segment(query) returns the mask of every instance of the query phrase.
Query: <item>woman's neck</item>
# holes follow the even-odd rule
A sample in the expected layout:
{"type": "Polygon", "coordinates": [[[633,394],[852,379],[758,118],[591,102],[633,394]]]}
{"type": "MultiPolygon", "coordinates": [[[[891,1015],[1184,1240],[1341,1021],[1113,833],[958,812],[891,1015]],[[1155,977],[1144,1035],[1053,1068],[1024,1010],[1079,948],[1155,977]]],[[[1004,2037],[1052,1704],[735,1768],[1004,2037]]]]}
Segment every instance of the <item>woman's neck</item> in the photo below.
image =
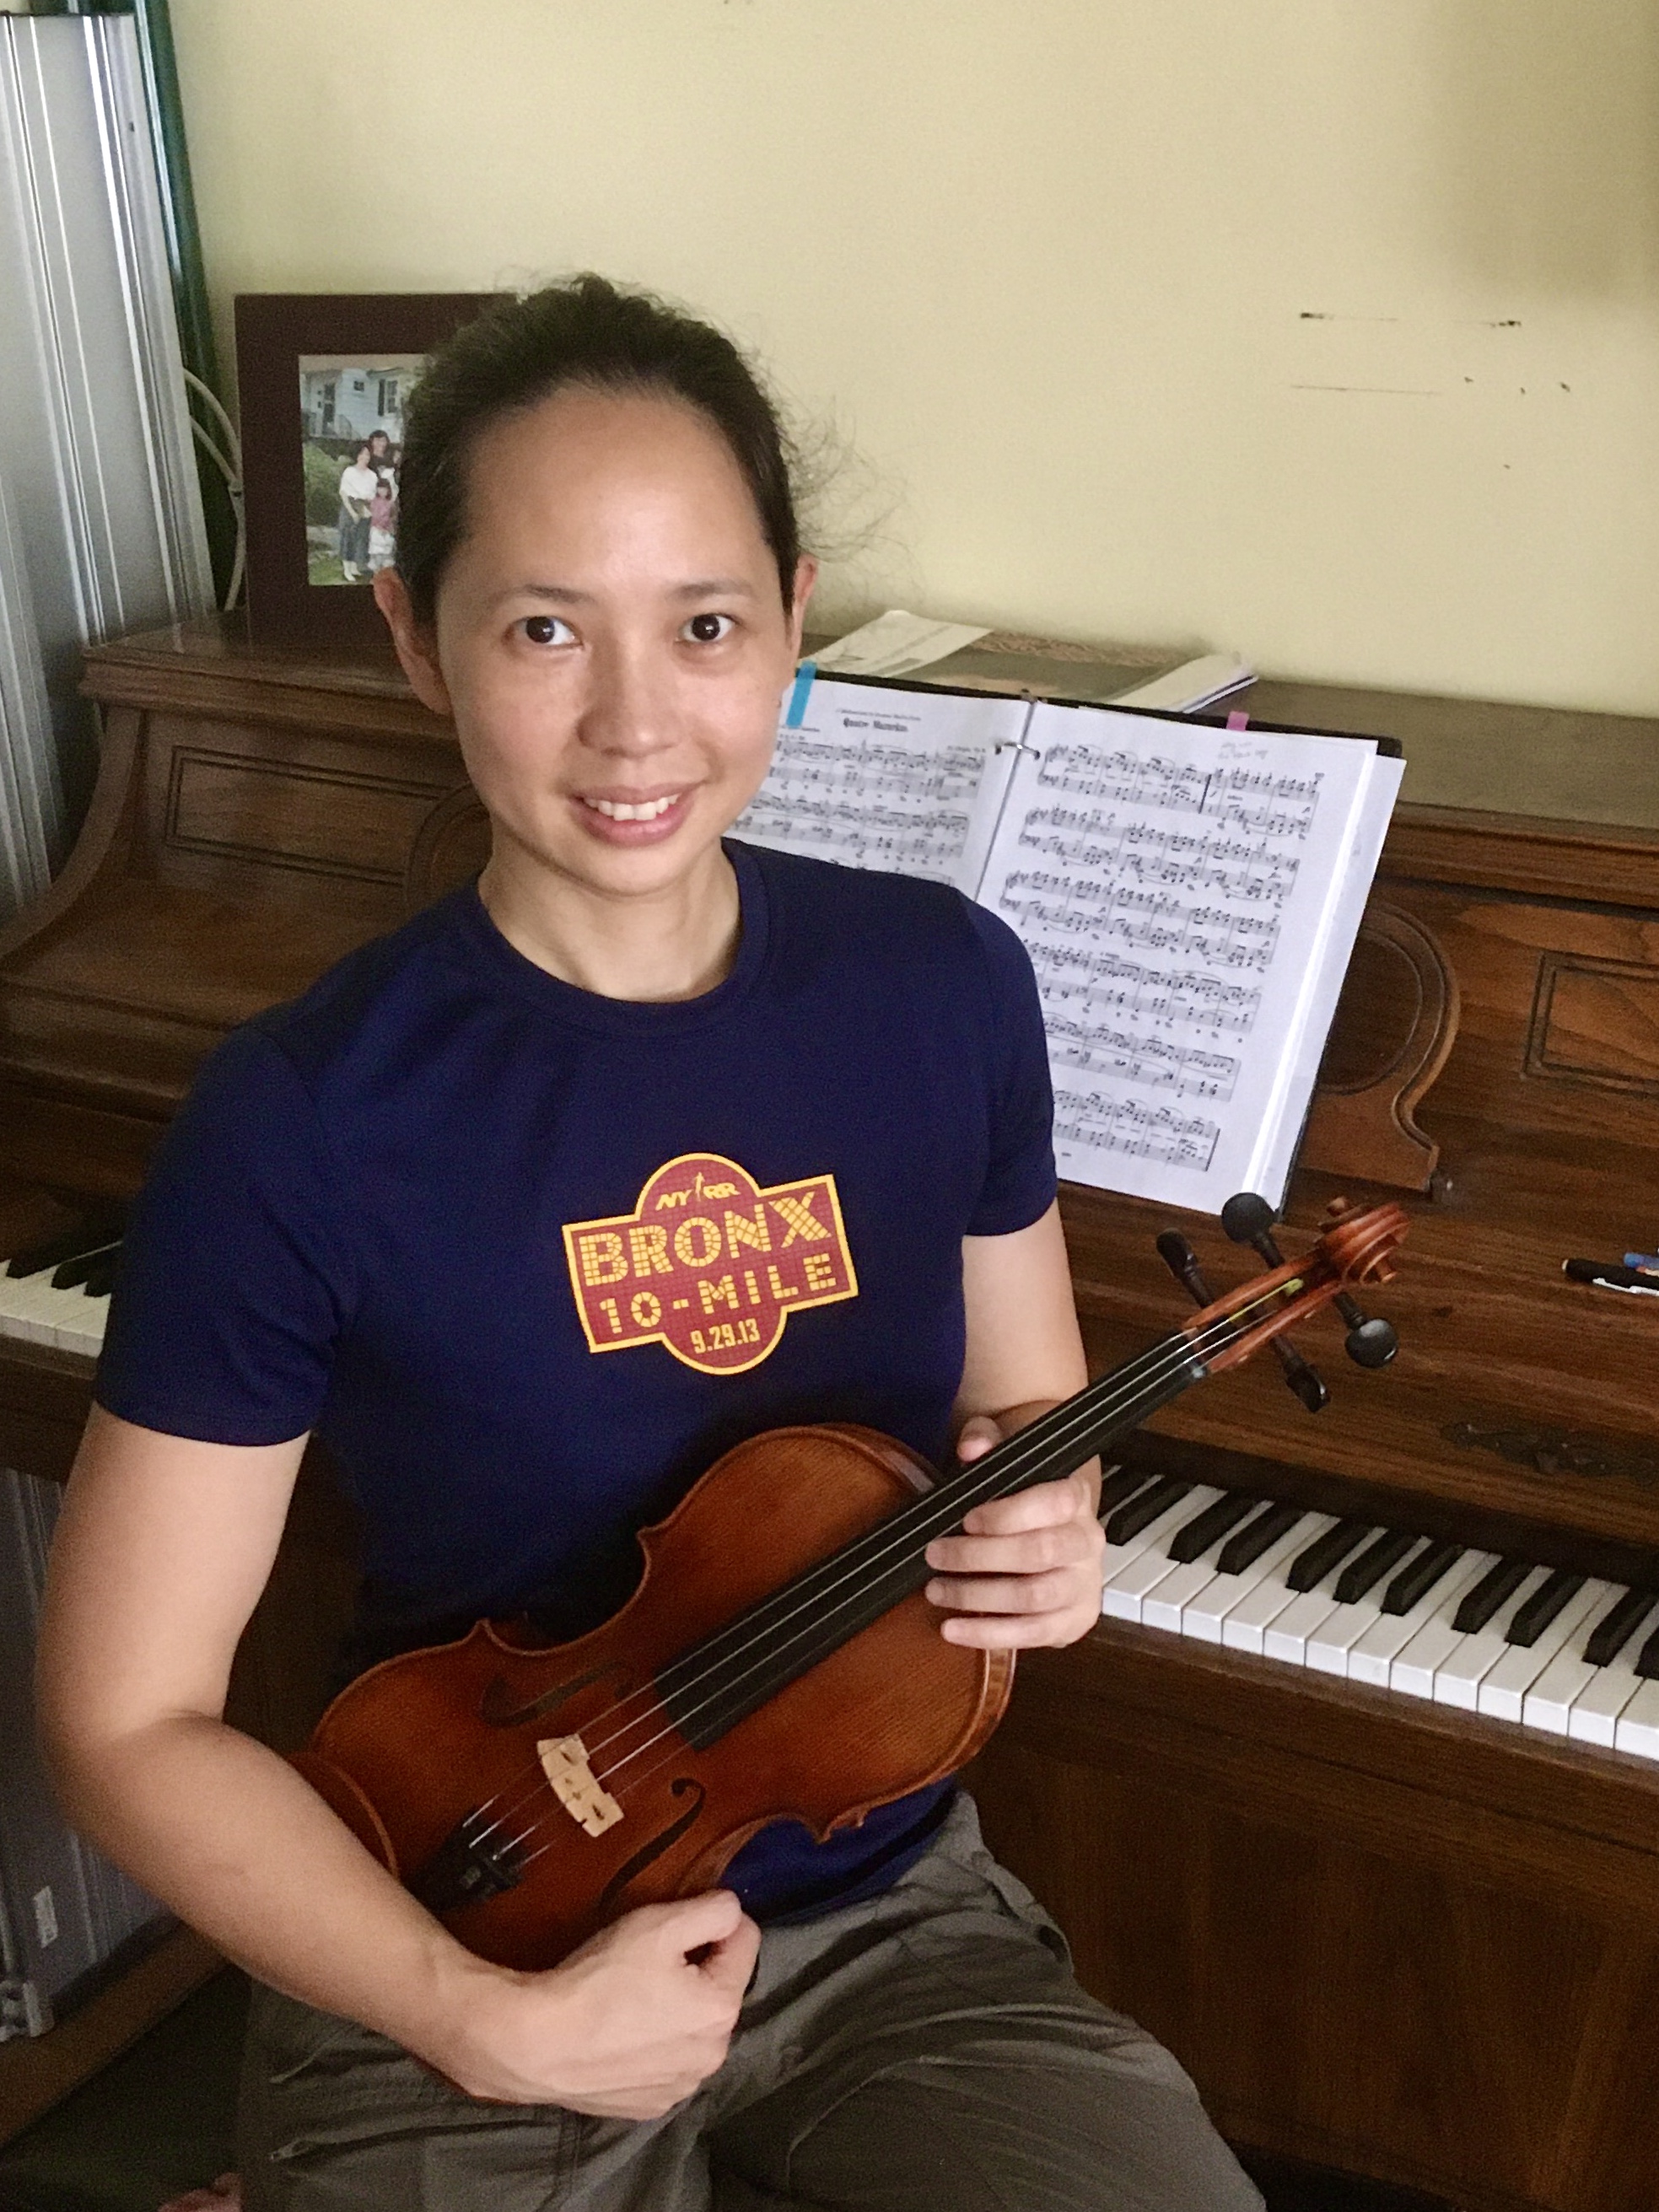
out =
{"type": "Polygon", "coordinates": [[[620,897],[549,872],[545,866],[498,837],[478,884],[480,899],[497,929],[517,951],[562,981],[605,998],[641,1002],[672,1002],[696,998],[715,988],[732,970],[741,933],[740,904],[735,872],[719,846],[703,855],[690,874],[647,895],[620,897]]]}

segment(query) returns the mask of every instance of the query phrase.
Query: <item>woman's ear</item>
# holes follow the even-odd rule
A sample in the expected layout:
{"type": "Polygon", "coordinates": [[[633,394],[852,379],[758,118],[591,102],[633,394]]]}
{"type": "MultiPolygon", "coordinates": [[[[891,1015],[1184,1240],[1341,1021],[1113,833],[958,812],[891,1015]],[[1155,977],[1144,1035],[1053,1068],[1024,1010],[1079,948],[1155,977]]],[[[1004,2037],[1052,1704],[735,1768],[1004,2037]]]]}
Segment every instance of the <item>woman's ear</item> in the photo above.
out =
{"type": "Polygon", "coordinates": [[[373,580],[374,595],[390,630],[400,665],[418,699],[434,714],[451,718],[453,708],[436,656],[434,635],[417,623],[407,588],[395,568],[380,569],[373,580]]]}
{"type": "Polygon", "coordinates": [[[813,556],[803,554],[797,562],[791,617],[792,658],[798,659],[800,653],[802,635],[808,604],[818,574],[818,563],[813,556]]]}

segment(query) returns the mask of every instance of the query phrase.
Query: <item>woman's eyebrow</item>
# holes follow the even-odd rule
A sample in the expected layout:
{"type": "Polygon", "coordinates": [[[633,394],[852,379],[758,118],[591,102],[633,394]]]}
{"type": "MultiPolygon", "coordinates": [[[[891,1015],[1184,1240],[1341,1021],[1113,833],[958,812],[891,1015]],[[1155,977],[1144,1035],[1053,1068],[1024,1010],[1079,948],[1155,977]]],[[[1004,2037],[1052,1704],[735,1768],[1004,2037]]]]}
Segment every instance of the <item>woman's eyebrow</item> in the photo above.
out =
{"type": "MultiPolygon", "coordinates": [[[[517,599],[530,599],[577,605],[593,605],[599,595],[555,583],[526,582],[508,586],[493,596],[490,605],[498,605],[517,599]]],[[[741,577],[715,577],[693,580],[670,587],[669,595],[676,599],[689,599],[716,596],[756,598],[756,586],[741,577]]]]}

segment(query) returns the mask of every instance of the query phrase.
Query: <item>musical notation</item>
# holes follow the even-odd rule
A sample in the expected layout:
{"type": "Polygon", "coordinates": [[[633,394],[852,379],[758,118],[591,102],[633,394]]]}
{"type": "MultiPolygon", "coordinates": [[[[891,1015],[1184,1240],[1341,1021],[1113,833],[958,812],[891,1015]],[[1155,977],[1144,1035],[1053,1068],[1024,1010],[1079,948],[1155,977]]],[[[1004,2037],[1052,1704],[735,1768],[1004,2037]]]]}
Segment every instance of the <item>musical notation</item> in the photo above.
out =
{"type": "Polygon", "coordinates": [[[1103,1166],[1106,1154],[1192,1173],[1194,1199],[1223,1146],[1249,1153],[1251,1120],[1270,1100],[1325,860],[1322,818],[1330,773],[1306,755],[1285,759],[1280,745],[1194,729],[1188,743],[1163,729],[1127,734],[1121,724],[1092,729],[1061,709],[1040,709],[1003,813],[981,895],[1015,927],[1033,958],[1057,1090],[1056,1141],[1063,1174],[1127,1188],[1140,1185],[1103,1166]]]}
{"type": "Polygon", "coordinates": [[[1019,848],[1108,878],[1115,884],[1170,886],[1280,910],[1295,889],[1299,856],[1285,852],[1267,833],[1248,837],[1177,829],[1110,811],[1054,806],[1033,810],[1019,829],[1019,848]]]}
{"type": "Polygon", "coordinates": [[[1221,1135],[1220,1124],[1202,1115],[1183,1115],[1164,1105],[1150,1106],[1137,1099],[1093,1092],[1085,1095],[1059,1088],[1055,1093],[1055,1137],[1064,1165],[1065,1148],[1074,1146],[1086,1152],[1110,1152],[1200,1173],[1207,1172],[1221,1135]]]}
{"type": "Polygon", "coordinates": [[[1176,814],[1191,813],[1239,834],[1306,840],[1313,827],[1323,779],[1317,771],[1302,775],[1278,773],[1249,761],[1212,763],[1085,742],[1048,747],[1036,780],[1040,789],[1176,814]]]}
{"type": "Polygon", "coordinates": [[[1178,955],[1213,967],[1265,973],[1273,964],[1281,938],[1278,915],[1237,911],[1224,903],[1188,904],[1175,894],[1051,872],[1015,872],[1006,877],[998,907],[1023,935],[1041,939],[1051,932],[1061,937],[1121,943],[1154,953],[1178,955]]]}
{"type": "Polygon", "coordinates": [[[1398,769],[1370,803],[1375,750],[1282,732],[1218,731],[1089,708],[956,694],[878,691],[832,680],[814,684],[801,727],[781,730],[773,771],[736,829],[758,842],[866,868],[900,871],[954,884],[1011,923],[1033,962],[1056,1091],[1055,1148],[1061,1175],[1087,1183],[1199,1206],[1243,1188],[1281,1192],[1358,908],[1352,860],[1362,816],[1369,823],[1368,872],[1398,781],[1398,769]]]}
{"type": "Polygon", "coordinates": [[[1232,981],[1211,970],[1146,965],[1073,943],[1042,943],[1030,949],[1045,1005],[1063,1010],[1076,1006],[1100,1020],[1125,1016],[1157,1023],[1169,1022],[1214,1036],[1248,1036],[1261,1011],[1261,986],[1232,981]]]}
{"type": "MultiPolygon", "coordinates": [[[[991,749],[987,732],[941,731],[939,704],[924,699],[889,711],[871,709],[868,693],[816,686],[810,720],[799,728],[781,728],[771,769],[763,787],[734,827],[737,835],[852,866],[912,874],[939,882],[958,883],[991,749]]],[[[951,702],[969,720],[985,720],[986,702],[951,702]]]]}

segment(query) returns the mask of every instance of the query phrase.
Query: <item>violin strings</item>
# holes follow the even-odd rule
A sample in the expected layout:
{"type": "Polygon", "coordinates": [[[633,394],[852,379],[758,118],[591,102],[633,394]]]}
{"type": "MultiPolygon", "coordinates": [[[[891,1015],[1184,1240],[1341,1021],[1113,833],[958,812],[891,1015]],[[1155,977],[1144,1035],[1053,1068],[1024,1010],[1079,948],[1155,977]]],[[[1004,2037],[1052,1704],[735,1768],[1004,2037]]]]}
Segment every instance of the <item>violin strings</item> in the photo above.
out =
{"type": "MultiPolygon", "coordinates": [[[[1200,1336],[1173,1334],[1159,1340],[1094,1387],[1114,1384],[1115,1389],[1076,1411],[1066,1423],[1049,1432],[1041,1421],[1014,1436],[917,1502],[918,1508],[933,1507],[935,1525],[917,1540],[917,1525],[927,1515],[903,1513],[906,1528],[894,1532],[890,1521],[882,1522],[772,1596],[773,1601],[793,1593],[798,1601],[780,1620],[756,1624],[746,1643],[715,1658],[684,1687],[689,1690],[731,1666],[757,1641],[773,1638],[804,1610],[811,1610],[814,1627],[834,1617],[817,1609],[850,1579],[866,1588],[872,1573],[902,1553],[913,1554],[987,1496],[1035,1463],[1058,1453],[1122,1411],[1128,1401],[1224,1341],[1254,1308],[1282,1296],[1289,1285],[1279,1285],[1221,1317],[1200,1336]],[[844,1563],[842,1573],[822,1589],[813,1581],[839,1557],[844,1563]],[[867,1558],[848,1555],[888,1534],[897,1536],[867,1558]],[[1162,1373],[1153,1371],[1159,1359],[1167,1359],[1162,1373]]],[[[591,1765],[662,1708],[649,1689],[635,1692],[605,1717],[614,1719],[638,1700],[645,1709],[594,1744],[588,1754],[591,1765]]],[[[543,1777],[538,1765],[528,1764],[522,1771],[531,1788],[473,1840],[482,1841],[536,1799],[543,1777]]],[[[672,1724],[647,1739],[601,1774],[593,1767],[595,1779],[606,1784],[659,1742],[682,1731],[672,1724]]],[[[661,1767],[661,1760],[618,1788],[630,1795],[661,1767]]],[[[715,1700],[707,1698],[680,1717],[692,1721],[715,1700]]],[[[761,1669],[737,1673],[726,1687],[740,1688],[746,1679],[761,1669]]],[[[774,1648],[773,1656],[802,1640],[800,1632],[774,1648]]],[[[510,1783],[471,1816],[492,1810],[510,1783]]],[[[544,1814],[515,1844],[534,1833],[544,1814]]]]}
{"type": "MultiPolygon", "coordinates": [[[[1104,1399],[1033,1448],[1019,1452],[1009,1451],[994,1469],[990,1460],[1030,1433],[1020,1432],[951,1479],[951,1495],[941,1495],[947,1485],[916,1503],[935,1508],[932,1527],[926,1527],[926,1515],[905,1516],[907,1527],[872,1555],[854,1559],[848,1556],[861,1541],[881,1537],[890,1530],[891,1521],[878,1523],[843,1553],[833,1556],[775,1595],[795,1592],[799,1601],[780,1620],[760,1626],[736,1651],[719,1656],[685,1687],[690,1690],[712,1675],[732,1668],[743,1652],[764,1638],[769,1644],[768,1660],[775,1659],[801,1642],[803,1636],[827,1625],[833,1626],[836,1608],[819,1609],[850,1581],[863,1592],[873,1575],[908,1556],[915,1557],[933,1536],[956,1525],[973,1505],[998,1492],[1010,1479],[1010,1467],[1019,1472],[1060,1453],[1063,1445],[1078,1444],[1099,1426],[1100,1421],[1115,1417],[1124,1410],[1125,1394],[1121,1387],[1111,1399],[1104,1399]],[[823,1588],[806,1587],[815,1574],[833,1565],[837,1556],[846,1560],[844,1571],[823,1588]],[[806,1628],[779,1641],[781,1632],[805,1611],[812,1614],[806,1628]],[[962,1480],[972,1472],[980,1479],[968,1483],[962,1480]]],[[[684,1733],[684,1723],[692,1722],[714,1705],[726,1691],[741,1688],[749,1679],[765,1671],[763,1665],[734,1672],[716,1692],[678,1716],[677,1722],[616,1762],[600,1779],[607,1781],[667,1735],[684,1733]]],[[[1208,1351],[1228,1333],[1228,1321],[1215,1324],[1215,1338],[1184,1340],[1185,1348],[1160,1375],[1147,1378],[1148,1386],[1164,1380],[1189,1359],[1195,1351],[1208,1351]]],[[[647,1716],[643,1715],[595,1744],[592,1758],[613,1747],[647,1716]]],[[[1173,1340],[1166,1339],[1141,1358],[1148,1359],[1164,1346],[1174,1351],[1173,1340]]],[[[625,1786],[631,1789],[648,1777],[640,1775],[625,1786]]]]}
{"type": "MultiPolygon", "coordinates": [[[[1078,1436],[1116,1416],[1126,1404],[1224,1340],[1237,1321],[1277,1293],[1262,1293],[1196,1337],[1176,1332],[1152,1344],[1091,1388],[1103,1394],[1080,1410],[1052,1432],[1039,1420],[962,1468],[897,1516],[906,1526],[896,1531],[885,1521],[854,1537],[842,1552],[805,1570],[802,1576],[758,1601],[757,1610],[793,1596],[794,1601],[777,1620],[755,1621],[748,1638],[732,1652],[717,1655],[684,1687],[688,1692],[808,1610],[816,1624],[825,1618],[820,1607],[850,1580],[865,1587],[871,1573],[898,1554],[917,1551],[1006,1480],[1014,1480],[1030,1463],[1062,1452],[1078,1436]],[[931,1507],[939,1521],[917,1543],[911,1514],[931,1507]],[[815,1580],[842,1558],[840,1575],[821,1589],[815,1580]],[[878,1544],[874,1558],[862,1557],[862,1547],[878,1544]]],[[[601,1777],[593,1763],[662,1711],[654,1684],[631,1693],[602,1717],[616,1725],[588,1749],[590,1767],[602,1784],[675,1730],[664,1729],[627,1753],[601,1777]],[[630,1718],[621,1718],[635,1704],[641,1709],[630,1718]]],[[[495,1812],[495,1819],[472,1838],[482,1843],[538,1797],[544,1778],[538,1762],[530,1761],[468,1818],[495,1812]],[[518,1779],[526,1786],[510,1805],[495,1809],[518,1779]]],[[[624,1786],[631,1790],[657,1770],[654,1766],[624,1786]]],[[[704,1640],[711,1644],[738,1624],[732,1622],[704,1640]]]]}
{"type": "MultiPolygon", "coordinates": [[[[904,1528],[868,1557],[847,1556],[889,1533],[891,1521],[882,1522],[772,1596],[773,1601],[793,1593],[797,1602],[780,1620],[757,1624],[744,1644],[716,1656],[684,1687],[689,1692],[714,1675],[726,1676],[719,1689],[600,1772],[595,1762],[662,1708],[650,1689],[635,1692],[604,1717],[614,1720],[637,1699],[644,1710],[595,1742],[587,1753],[595,1780],[608,1788],[621,1771],[662,1742],[763,1668],[731,1672],[744,1652],[764,1639],[773,1661],[800,1642],[805,1631],[776,1640],[803,1612],[811,1612],[811,1630],[833,1622],[835,1607],[822,1608],[850,1580],[866,1589],[872,1575],[905,1555],[912,1556],[978,1504],[1051,1456],[1057,1457],[1120,1413],[1136,1397],[1223,1344],[1255,1308],[1283,1297],[1290,1285],[1283,1284],[1246,1302],[1193,1337],[1177,1332],[1158,1341],[1094,1387],[1115,1386],[1077,1408],[1066,1421],[1051,1431],[1041,1421],[1011,1437],[916,1502],[921,1510],[902,1509],[904,1528]],[[842,1571],[825,1586],[814,1580],[839,1559],[845,1560],[842,1571]]],[[[539,1765],[527,1765],[523,1772],[532,1786],[472,1840],[482,1842],[534,1800],[541,1778],[539,1765]]],[[[635,1794],[665,1763],[661,1759],[611,1793],[635,1794]]],[[[549,1816],[544,1813],[508,1846],[514,1849],[534,1834],[549,1816]]],[[[470,1817],[491,1810],[512,1784],[509,1781],[470,1817]]]]}

